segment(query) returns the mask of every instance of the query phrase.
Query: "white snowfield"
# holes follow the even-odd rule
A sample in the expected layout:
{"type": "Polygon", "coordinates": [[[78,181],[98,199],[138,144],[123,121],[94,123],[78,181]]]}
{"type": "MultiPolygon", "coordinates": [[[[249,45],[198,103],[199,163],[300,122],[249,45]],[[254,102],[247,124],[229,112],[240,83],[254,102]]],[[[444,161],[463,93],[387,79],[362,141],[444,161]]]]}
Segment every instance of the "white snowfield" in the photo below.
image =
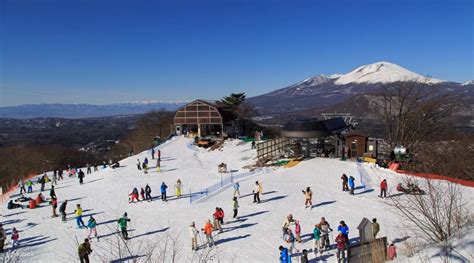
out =
{"type": "MultiPolygon", "coordinates": [[[[242,167],[255,162],[256,150],[252,150],[250,144],[235,140],[227,141],[222,150],[209,151],[189,146],[190,138],[178,137],[160,147],[162,155],[161,173],[157,173],[148,151],[121,161],[121,167],[116,169],[106,168],[86,176],[84,184],[80,186],[77,178],[66,178],[57,185],[56,192],[60,202],[68,200],[68,221],[64,224],[60,218],[51,218],[51,205],[45,205],[34,210],[26,209],[7,210],[5,201],[2,213],[4,227],[9,235],[7,249],[10,257],[19,255],[21,262],[78,262],[76,239],[81,243],[88,233],[87,229],[77,229],[72,213],[78,203],[84,208],[84,220],[87,225],[88,215],[94,215],[98,223],[99,242],[92,238],[91,262],[103,262],[103,256],[110,252],[110,243],[117,239],[117,220],[125,211],[131,219],[129,244],[135,248],[142,243],[152,243],[165,239],[167,235],[178,238],[179,253],[177,262],[198,262],[191,249],[188,227],[193,220],[200,231],[206,220],[211,219],[215,208],[222,207],[226,213],[223,233],[215,236],[218,256],[213,258],[214,263],[219,257],[221,262],[279,262],[278,246],[285,245],[281,238],[281,225],[289,213],[301,221],[303,243],[296,245],[299,250],[312,248],[310,233],[323,216],[335,231],[340,220],[344,220],[350,228],[349,238],[358,237],[357,226],[363,217],[377,218],[381,228],[379,236],[387,236],[389,242],[396,240],[399,254],[403,254],[403,243],[410,239],[404,232],[399,217],[389,205],[390,201],[377,197],[380,179],[387,178],[390,192],[395,193],[395,185],[402,175],[363,165],[365,189],[357,188],[353,197],[341,190],[341,174],[345,173],[356,177],[356,186],[360,186],[359,171],[355,162],[319,158],[307,160],[292,168],[279,168],[267,173],[244,179],[240,182],[242,196],[239,200],[239,220],[232,220],[232,186],[201,202],[191,204],[187,196],[190,192],[196,192],[221,181],[216,166],[222,162],[228,164],[228,170],[234,169],[243,172],[242,167]],[[128,195],[134,187],[145,187],[146,183],[151,184],[154,201],[128,204],[128,195]],[[253,204],[252,191],[256,180],[263,182],[262,204],[253,204]],[[309,185],[314,193],[312,210],[304,208],[304,196],[302,192],[309,185]],[[146,175],[136,169],[137,158],[142,160],[147,156],[150,161],[151,171],[146,175]],[[14,226],[20,231],[20,247],[11,251],[10,233],[14,226]],[[176,200],[173,187],[178,177],[184,185],[183,198],[176,200]],[[168,202],[164,203],[159,199],[161,182],[168,184],[168,202]]],[[[460,242],[460,252],[465,259],[473,261],[474,236],[472,231],[460,242]]],[[[336,263],[335,250],[331,249],[318,259],[336,263]]],[[[440,261],[439,257],[430,257],[438,252],[434,248],[426,252],[426,257],[431,261],[440,261]]],[[[401,255],[398,260],[402,262],[419,262],[420,257],[406,258],[401,255]]],[[[474,196],[473,189],[461,187],[468,198],[474,196]]],[[[32,198],[38,194],[39,186],[35,184],[32,198]]],[[[204,244],[202,235],[198,245],[204,244]]],[[[299,262],[299,258],[295,256],[292,261],[299,262]]],[[[45,191],[44,195],[49,198],[49,191],[45,191]]],[[[329,238],[334,242],[335,234],[329,238]]],[[[309,258],[315,260],[311,252],[309,258]]]]}
{"type": "Polygon", "coordinates": [[[398,65],[392,63],[386,62],[378,62],[376,63],[361,66],[346,74],[341,75],[335,82],[335,84],[342,85],[353,83],[388,83],[400,81],[415,81],[427,83],[431,84],[440,83],[444,81],[432,78],[428,78],[408,70],[398,65]]]}

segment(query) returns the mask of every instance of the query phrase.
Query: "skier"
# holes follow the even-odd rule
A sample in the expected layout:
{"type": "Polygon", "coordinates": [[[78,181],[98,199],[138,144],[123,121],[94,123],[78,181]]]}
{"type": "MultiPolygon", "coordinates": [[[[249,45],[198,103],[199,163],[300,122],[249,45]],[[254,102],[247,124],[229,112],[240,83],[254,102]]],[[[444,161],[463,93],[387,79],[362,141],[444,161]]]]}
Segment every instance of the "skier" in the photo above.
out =
{"type": "Polygon", "coordinates": [[[327,249],[326,250],[330,248],[330,245],[329,232],[334,231],[330,228],[330,224],[326,221],[324,217],[322,217],[320,222],[318,226],[321,231],[321,240],[322,240],[320,248],[321,248],[321,254],[323,249],[327,249]]]}
{"type": "Polygon", "coordinates": [[[142,201],[146,200],[145,199],[145,191],[143,187],[141,187],[140,196],[141,194],[142,201]]]}
{"type": "Polygon", "coordinates": [[[123,239],[127,240],[128,239],[127,224],[131,220],[127,217],[127,213],[125,212],[123,216],[117,222],[121,230],[121,234],[123,239]]]}
{"type": "Polygon", "coordinates": [[[143,169],[141,167],[141,164],[140,159],[137,159],[137,169],[139,170],[143,169]]]}
{"type": "Polygon", "coordinates": [[[33,192],[33,187],[32,189],[33,183],[31,180],[29,180],[26,182],[27,188],[28,186],[28,191],[26,192],[31,193],[33,192]]]}
{"type": "Polygon", "coordinates": [[[63,171],[64,170],[60,169],[58,171],[58,179],[60,180],[64,180],[63,175],[63,171]]]}
{"type": "Polygon", "coordinates": [[[164,183],[166,182],[162,182],[161,187],[160,185],[161,194],[161,198],[163,202],[167,202],[166,188],[167,190],[168,186],[164,183]]]}
{"type": "Polygon", "coordinates": [[[177,198],[179,199],[181,196],[182,188],[182,184],[180,180],[181,179],[178,179],[175,185],[175,189],[177,198]]]}
{"type": "Polygon", "coordinates": [[[81,263],[89,263],[89,254],[92,253],[91,244],[90,246],[89,240],[87,237],[84,241],[84,243],[80,244],[78,248],[78,252],[79,258],[81,263]]]}
{"type": "Polygon", "coordinates": [[[55,192],[54,185],[51,185],[50,193],[50,197],[51,199],[56,198],[57,198],[55,192]]]}
{"type": "Polygon", "coordinates": [[[160,173],[161,171],[161,163],[160,159],[157,159],[156,165],[157,173],[160,173]]]}
{"type": "Polygon", "coordinates": [[[161,160],[161,150],[159,149],[158,148],[157,155],[158,160],[162,161],[161,160]]]}
{"type": "Polygon", "coordinates": [[[57,206],[57,199],[55,196],[54,199],[53,197],[51,201],[52,209],[52,213],[53,211],[52,216],[53,218],[58,216],[56,212],[57,206]]]}
{"type": "Polygon", "coordinates": [[[311,189],[309,188],[311,187],[307,187],[306,190],[307,191],[303,190],[302,191],[305,196],[305,209],[309,207],[310,207],[311,210],[313,208],[312,201],[312,197],[313,193],[311,189]]]}
{"type": "Polygon", "coordinates": [[[233,184],[234,192],[233,196],[235,197],[238,196],[240,199],[240,193],[239,188],[240,190],[240,186],[239,182],[236,182],[233,184]]]}
{"type": "Polygon", "coordinates": [[[237,218],[239,205],[238,202],[237,197],[233,197],[233,209],[234,215],[233,213],[233,218],[237,218]]]}
{"type": "Polygon", "coordinates": [[[346,174],[344,174],[341,176],[342,182],[342,191],[349,191],[348,184],[348,178],[346,174]]]}
{"type": "Polygon", "coordinates": [[[41,189],[40,187],[41,192],[44,191],[45,181],[46,180],[44,174],[41,178],[40,176],[39,182],[41,185],[41,189]]]}
{"type": "Polygon", "coordinates": [[[224,223],[224,218],[225,214],[223,209],[222,208],[218,208],[218,218],[221,225],[225,224],[224,223]]]}
{"type": "Polygon", "coordinates": [[[145,188],[146,198],[146,200],[151,201],[152,201],[151,192],[151,187],[147,184],[145,188]]]}
{"type": "Polygon", "coordinates": [[[89,174],[93,173],[92,172],[92,171],[91,167],[89,163],[87,163],[87,169],[86,173],[89,174]]]}
{"type": "Polygon", "coordinates": [[[280,256],[280,262],[283,263],[291,263],[291,258],[288,252],[288,249],[282,246],[279,246],[280,256]]]}
{"type": "Polygon", "coordinates": [[[19,182],[18,186],[20,190],[20,195],[22,195],[24,191],[26,193],[25,185],[22,180],[19,180],[19,182]]]}
{"type": "Polygon", "coordinates": [[[148,172],[148,167],[147,163],[143,162],[142,164],[142,168],[144,172],[144,174],[147,174],[148,172]]]}
{"type": "Polygon", "coordinates": [[[19,245],[19,239],[20,237],[18,232],[16,228],[14,227],[13,226],[11,238],[13,243],[12,246],[13,249],[14,247],[19,245]]]}
{"type": "Polygon", "coordinates": [[[3,227],[3,225],[4,224],[0,223],[0,252],[3,253],[4,251],[4,247],[6,239],[7,238],[6,233],[3,227]]]}
{"type": "Polygon", "coordinates": [[[134,202],[134,200],[138,202],[139,200],[138,201],[139,195],[138,190],[135,186],[135,188],[133,188],[132,193],[129,194],[130,198],[129,199],[129,203],[134,202]]]}
{"type": "Polygon", "coordinates": [[[81,204],[77,204],[77,206],[74,212],[74,213],[76,216],[77,229],[78,228],[83,228],[81,227],[87,228],[87,227],[83,221],[82,218],[83,210],[80,205],[81,204]]]}
{"type": "Polygon", "coordinates": [[[287,230],[289,229],[290,225],[294,224],[295,222],[294,218],[293,218],[292,214],[289,214],[285,220],[282,226],[282,233],[283,233],[282,237],[283,239],[286,234],[287,234],[287,230]]]}
{"type": "Polygon", "coordinates": [[[342,262],[345,262],[345,249],[347,241],[347,239],[345,235],[340,231],[339,230],[338,235],[335,240],[336,244],[337,252],[337,261],[340,262],[342,258],[342,262]]]}
{"type": "Polygon", "coordinates": [[[57,172],[56,168],[53,172],[52,181],[52,185],[57,185],[57,172]]]}
{"type": "Polygon", "coordinates": [[[293,254],[293,250],[296,250],[297,254],[299,251],[295,246],[295,237],[291,229],[287,229],[287,232],[285,236],[285,241],[290,244],[289,250],[289,254],[291,255],[293,254]]]}
{"type": "Polygon", "coordinates": [[[344,221],[340,221],[340,225],[338,227],[338,232],[341,232],[343,234],[347,241],[348,243],[349,239],[348,240],[349,229],[347,225],[346,225],[344,221]]]}
{"type": "Polygon", "coordinates": [[[154,147],[152,147],[151,150],[151,155],[152,159],[154,159],[155,151],[154,147]]]}
{"type": "Polygon", "coordinates": [[[387,195],[387,189],[388,187],[386,179],[384,179],[380,184],[380,195],[379,197],[383,198],[385,197],[386,199],[387,195]]]}
{"type": "Polygon", "coordinates": [[[254,200],[253,203],[258,203],[262,202],[260,200],[260,195],[259,197],[260,191],[260,186],[258,181],[256,181],[255,184],[256,185],[253,191],[254,200]]]}
{"type": "Polygon", "coordinates": [[[217,206],[216,209],[214,213],[213,212],[213,217],[214,221],[213,230],[219,230],[219,233],[221,233],[223,232],[220,222],[220,217],[219,219],[220,213],[219,209],[217,206]]]}
{"type": "Polygon", "coordinates": [[[197,229],[195,225],[195,221],[194,223],[193,221],[189,227],[189,232],[191,240],[192,246],[192,250],[196,250],[198,249],[197,240],[199,231],[197,229]]]}
{"type": "Polygon", "coordinates": [[[83,179],[85,176],[82,170],[79,170],[78,176],[79,180],[79,182],[82,186],[83,182],[83,179]]]}
{"type": "Polygon", "coordinates": [[[93,233],[97,240],[99,240],[97,232],[97,223],[95,219],[92,215],[91,215],[88,221],[87,227],[90,229],[88,236],[88,239],[90,239],[90,238],[93,233]]]}
{"type": "MultiPolygon", "coordinates": [[[[320,247],[322,247],[320,242],[321,236],[321,231],[317,224],[316,224],[313,230],[313,235],[312,233],[313,239],[313,251],[315,258],[317,255],[318,251],[320,247]]],[[[320,252],[322,255],[323,250],[321,248],[320,252]]]]}
{"type": "Polygon", "coordinates": [[[208,219],[205,224],[204,226],[201,230],[205,233],[208,247],[215,245],[212,235],[213,227],[210,220],[208,219]]]}
{"type": "Polygon", "coordinates": [[[372,220],[372,225],[373,235],[375,239],[376,237],[376,236],[380,230],[380,226],[377,222],[377,220],[378,219],[374,218],[372,220]]]}
{"type": "Polygon", "coordinates": [[[295,220],[295,230],[296,238],[295,238],[298,243],[301,243],[301,227],[300,222],[299,220],[295,220]]]}
{"type": "Polygon", "coordinates": [[[354,183],[355,178],[352,176],[350,176],[348,180],[349,188],[350,186],[350,192],[349,190],[350,195],[354,195],[355,181],[354,183]]]}
{"type": "Polygon", "coordinates": [[[66,212],[67,200],[65,200],[61,205],[59,209],[59,211],[61,214],[62,221],[65,222],[66,220],[66,212]]]}
{"type": "Polygon", "coordinates": [[[308,251],[305,249],[303,249],[302,252],[302,254],[300,258],[300,263],[309,263],[308,256],[308,251]]]}

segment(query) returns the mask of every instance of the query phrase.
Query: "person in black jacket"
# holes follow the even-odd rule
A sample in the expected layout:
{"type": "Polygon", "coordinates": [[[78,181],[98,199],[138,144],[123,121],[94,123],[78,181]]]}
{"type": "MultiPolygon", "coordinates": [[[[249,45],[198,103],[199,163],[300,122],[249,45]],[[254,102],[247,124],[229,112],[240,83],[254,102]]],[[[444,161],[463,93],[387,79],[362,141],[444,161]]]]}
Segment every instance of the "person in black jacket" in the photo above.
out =
{"type": "Polygon", "coordinates": [[[50,197],[51,199],[56,198],[57,198],[55,192],[54,187],[52,184],[50,191],[50,197]]]}
{"type": "Polygon", "coordinates": [[[82,186],[83,182],[83,179],[85,176],[83,171],[81,170],[80,169],[78,174],[79,182],[82,186]]]}
{"type": "Polygon", "coordinates": [[[62,221],[65,222],[66,220],[66,212],[67,200],[65,200],[61,205],[59,209],[59,211],[61,214],[62,221]]]}
{"type": "Polygon", "coordinates": [[[342,182],[342,191],[349,191],[348,182],[348,178],[346,174],[344,174],[341,176],[342,182]]]}

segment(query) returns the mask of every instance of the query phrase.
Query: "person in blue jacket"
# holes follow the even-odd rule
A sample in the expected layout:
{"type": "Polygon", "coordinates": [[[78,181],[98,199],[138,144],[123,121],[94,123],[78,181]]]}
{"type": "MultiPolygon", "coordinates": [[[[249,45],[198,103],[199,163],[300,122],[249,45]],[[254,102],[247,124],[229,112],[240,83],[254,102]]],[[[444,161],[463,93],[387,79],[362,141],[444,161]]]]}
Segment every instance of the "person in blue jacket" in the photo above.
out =
{"type": "Polygon", "coordinates": [[[166,189],[169,187],[164,183],[166,182],[162,182],[161,186],[160,187],[161,193],[161,197],[162,201],[166,201],[167,203],[166,189]]]}
{"type": "Polygon", "coordinates": [[[344,237],[346,238],[347,242],[349,242],[349,238],[348,236],[349,232],[349,228],[348,227],[345,223],[344,221],[340,221],[340,225],[338,227],[338,232],[341,232],[344,237]]]}
{"type": "Polygon", "coordinates": [[[349,193],[350,195],[354,195],[355,181],[354,183],[355,178],[352,176],[350,176],[348,180],[349,187],[350,189],[349,193]]]}
{"type": "Polygon", "coordinates": [[[280,262],[283,263],[291,263],[291,258],[288,252],[288,249],[282,246],[279,247],[280,253],[280,262]]]}

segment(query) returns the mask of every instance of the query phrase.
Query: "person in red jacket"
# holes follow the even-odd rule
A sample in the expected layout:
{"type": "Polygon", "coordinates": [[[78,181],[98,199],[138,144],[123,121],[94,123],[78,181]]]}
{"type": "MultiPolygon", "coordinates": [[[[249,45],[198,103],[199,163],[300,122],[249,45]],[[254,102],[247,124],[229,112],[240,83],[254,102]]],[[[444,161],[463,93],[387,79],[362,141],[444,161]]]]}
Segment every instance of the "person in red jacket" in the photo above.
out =
{"type": "Polygon", "coordinates": [[[220,221],[220,216],[222,215],[218,207],[216,207],[216,209],[214,213],[213,214],[214,224],[213,229],[215,230],[219,230],[219,233],[221,233],[223,232],[220,221]]]}
{"type": "Polygon", "coordinates": [[[336,244],[337,252],[337,261],[340,262],[342,258],[342,262],[345,262],[345,251],[347,239],[342,233],[343,232],[339,231],[337,236],[335,240],[336,244]]]}
{"type": "Polygon", "coordinates": [[[384,198],[382,197],[387,197],[387,188],[388,188],[386,179],[384,179],[380,184],[380,190],[381,188],[380,196],[378,197],[384,198]]]}

